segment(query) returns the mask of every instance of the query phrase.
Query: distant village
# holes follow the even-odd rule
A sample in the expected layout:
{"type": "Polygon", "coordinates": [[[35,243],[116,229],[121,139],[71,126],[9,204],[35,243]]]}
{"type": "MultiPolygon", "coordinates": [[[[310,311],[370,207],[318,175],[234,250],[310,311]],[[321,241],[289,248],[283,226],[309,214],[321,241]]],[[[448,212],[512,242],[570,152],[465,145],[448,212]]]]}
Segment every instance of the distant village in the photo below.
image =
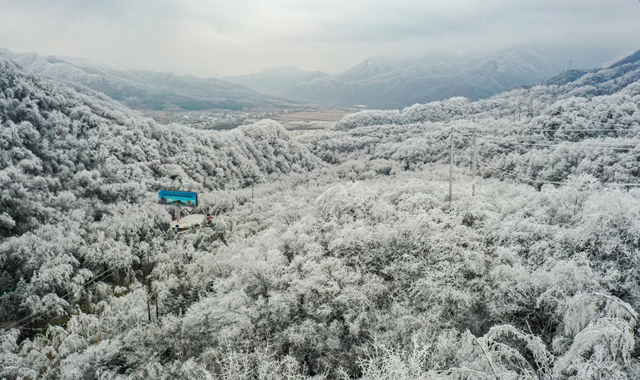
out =
{"type": "Polygon", "coordinates": [[[185,124],[197,129],[224,130],[232,129],[242,125],[252,124],[262,119],[272,119],[278,121],[288,129],[323,129],[338,121],[347,114],[366,109],[366,106],[355,106],[351,107],[327,108],[311,108],[267,110],[236,111],[215,109],[196,111],[142,111],[143,115],[151,118],[161,124],[167,125],[173,123],[185,124]]]}

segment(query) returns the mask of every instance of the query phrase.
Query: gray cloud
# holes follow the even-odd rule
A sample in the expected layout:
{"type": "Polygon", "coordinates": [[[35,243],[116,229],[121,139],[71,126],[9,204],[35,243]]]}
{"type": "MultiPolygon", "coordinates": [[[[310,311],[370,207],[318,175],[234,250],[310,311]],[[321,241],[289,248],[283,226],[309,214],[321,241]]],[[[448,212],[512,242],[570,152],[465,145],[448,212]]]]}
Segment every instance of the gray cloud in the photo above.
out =
{"type": "Polygon", "coordinates": [[[305,69],[332,71],[343,70],[371,55],[417,56],[433,50],[448,49],[462,52],[481,49],[492,49],[511,44],[542,43],[597,49],[622,50],[639,47],[640,31],[636,24],[640,17],[640,3],[634,0],[561,0],[451,0],[447,1],[383,0],[338,1],[262,0],[207,1],[203,0],[30,0],[0,0],[0,45],[19,52],[30,51],[47,54],[83,57],[120,67],[168,70],[205,76],[239,74],[259,71],[270,66],[295,65],[305,69]]]}

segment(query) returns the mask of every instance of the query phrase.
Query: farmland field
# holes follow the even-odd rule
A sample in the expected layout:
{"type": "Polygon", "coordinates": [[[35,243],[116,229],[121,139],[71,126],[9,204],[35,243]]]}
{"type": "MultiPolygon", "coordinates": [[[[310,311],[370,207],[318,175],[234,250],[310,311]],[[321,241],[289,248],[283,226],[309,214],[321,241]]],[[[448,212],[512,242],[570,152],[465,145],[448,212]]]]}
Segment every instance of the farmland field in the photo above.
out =
{"type": "Polygon", "coordinates": [[[290,130],[300,130],[323,129],[329,128],[344,117],[344,116],[355,112],[355,111],[336,109],[311,109],[288,113],[283,113],[269,118],[277,121],[290,130]]]}

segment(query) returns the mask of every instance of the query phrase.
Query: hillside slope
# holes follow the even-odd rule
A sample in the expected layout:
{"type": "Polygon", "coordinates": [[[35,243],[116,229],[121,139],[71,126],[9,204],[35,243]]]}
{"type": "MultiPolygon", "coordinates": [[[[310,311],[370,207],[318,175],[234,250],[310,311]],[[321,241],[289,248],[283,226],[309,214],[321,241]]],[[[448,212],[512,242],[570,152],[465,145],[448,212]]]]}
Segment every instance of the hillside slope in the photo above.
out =
{"type": "Polygon", "coordinates": [[[77,90],[44,78],[23,73],[10,61],[0,59],[0,119],[2,126],[0,137],[0,205],[2,210],[0,222],[0,236],[23,233],[53,218],[65,217],[59,212],[73,204],[110,203],[122,200],[138,202],[160,188],[175,189],[208,190],[241,186],[261,180],[273,173],[286,173],[314,167],[317,161],[306,149],[292,140],[281,125],[268,121],[227,132],[197,131],[180,125],[162,126],[91,90],[77,90]]]}
{"type": "Polygon", "coordinates": [[[640,54],[635,54],[609,67],[584,71],[572,70],[531,88],[519,88],[496,95],[491,98],[474,102],[461,97],[388,111],[370,110],[348,115],[337,124],[338,131],[320,131],[303,135],[300,139],[325,161],[334,164],[385,159],[396,161],[400,167],[413,167],[422,163],[449,161],[448,143],[452,132],[455,143],[457,164],[467,168],[472,167],[473,147],[472,134],[476,134],[478,164],[483,175],[515,178],[539,186],[561,183],[572,175],[588,174],[605,183],[614,182],[640,187],[640,173],[636,164],[640,159],[640,154],[636,147],[640,142],[640,54]]]}

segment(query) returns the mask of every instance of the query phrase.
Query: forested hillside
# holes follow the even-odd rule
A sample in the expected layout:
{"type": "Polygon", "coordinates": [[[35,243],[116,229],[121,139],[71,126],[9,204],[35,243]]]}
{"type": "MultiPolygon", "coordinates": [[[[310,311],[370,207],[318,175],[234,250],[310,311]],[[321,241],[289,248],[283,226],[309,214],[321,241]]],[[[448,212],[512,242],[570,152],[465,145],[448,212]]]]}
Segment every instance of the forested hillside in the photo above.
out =
{"type": "Polygon", "coordinates": [[[0,76],[2,234],[0,244],[0,377],[11,379],[59,378],[64,379],[306,379],[635,379],[640,373],[638,321],[639,288],[640,192],[634,166],[640,115],[639,63],[633,60],[602,70],[582,73],[566,83],[514,90],[477,103],[461,98],[409,107],[399,111],[367,111],[345,117],[334,131],[311,132],[294,139],[279,124],[267,121],[224,133],[199,131],[176,125],[160,126],[102,96],[22,73],[10,62],[2,61],[0,76]],[[154,202],[160,187],[200,191],[201,211],[213,216],[208,226],[179,233],[170,228],[168,212],[154,202]],[[451,142],[455,143],[453,197],[447,199],[451,142]],[[479,173],[474,185],[471,167],[475,132],[479,173]]]}
{"type": "Polygon", "coordinates": [[[488,177],[511,177],[540,187],[544,183],[560,183],[571,175],[588,174],[604,182],[615,182],[635,186],[640,185],[640,153],[637,148],[640,138],[640,61],[635,54],[609,68],[578,72],[569,72],[549,80],[549,84],[511,90],[488,99],[475,102],[459,97],[440,102],[416,105],[399,110],[382,111],[372,110],[349,115],[339,122],[336,131],[315,132],[304,136],[303,141],[324,161],[335,164],[382,159],[392,160],[403,168],[411,168],[418,164],[432,162],[448,162],[451,138],[454,144],[456,166],[468,168],[472,167],[474,135],[477,143],[476,156],[481,175],[488,177]]]}
{"type": "Polygon", "coordinates": [[[21,74],[10,61],[2,60],[0,64],[0,78],[3,90],[0,105],[3,127],[0,136],[1,153],[0,164],[2,221],[0,227],[1,236],[21,234],[53,219],[66,218],[65,211],[82,206],[99,214],[103,204],[125,201],[135,203],[160,188],[188,188],[198,191],[245,186],[265,179],[272,173],[286,173],[315,167],[317,159],[292,140],[281,126],[273,122],[265,122],[223,133],[200,132],[180,125],[162,126],[131,111],[108,98],[92,91],[80,92],[44,79],[21,74]]]}

